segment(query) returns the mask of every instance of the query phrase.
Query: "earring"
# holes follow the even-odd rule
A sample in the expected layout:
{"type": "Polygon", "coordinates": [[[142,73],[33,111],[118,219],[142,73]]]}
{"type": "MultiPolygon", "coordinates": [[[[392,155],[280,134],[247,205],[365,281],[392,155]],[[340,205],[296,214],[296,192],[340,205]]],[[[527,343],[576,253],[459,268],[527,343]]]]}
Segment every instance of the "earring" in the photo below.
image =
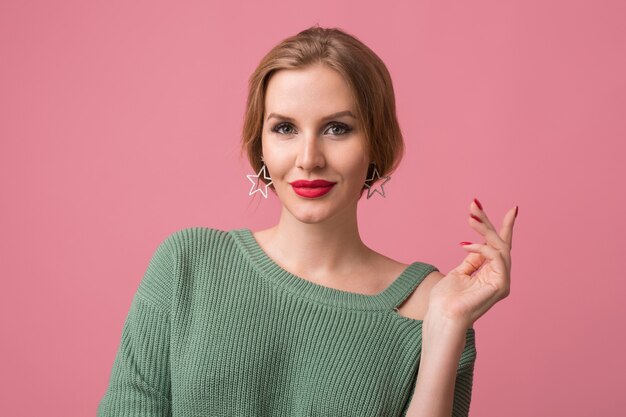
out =
{"type": "Polygon", "coordinates": [[[267,190],[270,184],[272,184],[271,178],[267,174],[266,167],[262,157],[263,165],[259,172],[256,175],[252,174],[246,174],[247,178],[251,181],[253,185],[249,192],[249,195],[252,195],[258,191],[262,194],[264,198],[267,198],[267,190]],[[269,184],[259,180],[262,174],[264,179],[270,180],[269,184]],[[263,184],[265,189],[259,188],[259,184],[263,184]]]}
{"type": "Polygon", "coordinates": [[[374,165],[374,170],[371,177],[366,180],[365,185],[368,189],[368,193],[367,198],[369,199],[373,194],[377,192],[383,197],[385,197],[384,185],[392,178],[389,176],[385,176],[381,177],[377,170],[374,162],[372,162],[371,165],[374,165]],[[369,181],[376,181],[381,178],[385,179],[380,184],[380,192],[374,184],[368,184],[369,181]]]}

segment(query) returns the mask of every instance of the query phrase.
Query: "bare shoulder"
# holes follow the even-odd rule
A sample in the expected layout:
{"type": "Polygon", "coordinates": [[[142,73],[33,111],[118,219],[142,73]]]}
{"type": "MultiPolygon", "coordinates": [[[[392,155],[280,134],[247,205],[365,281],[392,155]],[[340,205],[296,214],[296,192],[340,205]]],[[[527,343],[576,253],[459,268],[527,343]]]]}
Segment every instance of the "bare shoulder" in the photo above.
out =
{"type": "Polygon", "coordinates": [[[445,275],[439,271],[433,271],[424,278],[413,292],[406,298],[402,304],[397,307],[399,313],[405,317],[417,320],[423,320],[427,310],[430,291],[445,275]]]}

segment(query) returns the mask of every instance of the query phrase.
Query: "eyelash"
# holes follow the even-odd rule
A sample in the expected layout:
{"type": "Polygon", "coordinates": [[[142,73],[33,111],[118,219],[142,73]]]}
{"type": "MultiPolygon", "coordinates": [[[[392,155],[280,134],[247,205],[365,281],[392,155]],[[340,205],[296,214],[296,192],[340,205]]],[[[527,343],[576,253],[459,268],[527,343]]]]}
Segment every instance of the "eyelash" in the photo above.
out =
{"type": "MultiPolygon", "coordinates": [[[[348,134],[352,129],[351,127],[343,123],[337,122],[333,122],[328,126],[331,128],[335,127],[339,127],[343,129],[343,133],[340,133],[334,136],[340,136],[348,134]]],[[[282,127],[289,126],[294,127],[288,122],[280,122],[271,129],[272,132],[275,132],[281,134],[279,131],[282,127]]]]}

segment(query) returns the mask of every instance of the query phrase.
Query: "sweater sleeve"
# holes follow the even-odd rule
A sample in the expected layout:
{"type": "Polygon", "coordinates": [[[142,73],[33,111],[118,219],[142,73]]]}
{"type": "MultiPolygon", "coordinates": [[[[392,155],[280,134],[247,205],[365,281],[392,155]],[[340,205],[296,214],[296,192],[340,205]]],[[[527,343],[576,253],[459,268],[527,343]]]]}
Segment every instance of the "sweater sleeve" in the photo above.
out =
{"type": "Polygon", "coordinates": [[[119,417],[130,416],[162,417],[171,416],[171,388],[169,352],[170,340],[170,315],[171,291],[173,274],[175,270],[171,247],[171,239],[166,239],[159,246],[152,257],[143,278],[133,299],[122,329],[121,340],[113,364],[108,387],[98,406],[97,417],[119,417]]]}
{"type": "Polygon", "coordinates": [[[475,335],[475,330],[471,327],[468,331],[466,342],[466,348],[462,354],[456,376],[454,393],[452,417],[468,417],[470,407],[472,391],[474,369],[476,358],[475,335]]]}

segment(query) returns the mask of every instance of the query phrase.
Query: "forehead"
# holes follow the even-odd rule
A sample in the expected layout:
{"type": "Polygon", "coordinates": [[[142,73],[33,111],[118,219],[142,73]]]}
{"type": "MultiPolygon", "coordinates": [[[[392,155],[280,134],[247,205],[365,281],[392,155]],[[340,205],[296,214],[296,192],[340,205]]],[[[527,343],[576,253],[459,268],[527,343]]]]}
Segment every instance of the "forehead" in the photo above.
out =
{"type": "Polygon", "coordinates": [[[297,69],[282,69],[272,75],[268,84],[265,96],[265,113],[274,112],[292,115],[300,114],[308,116],[317,115],[323,116],[329,113],[346,110],[355,111],[352,93],[348,84],[338,72],[324,65],[319,64],[297,69]]]}

